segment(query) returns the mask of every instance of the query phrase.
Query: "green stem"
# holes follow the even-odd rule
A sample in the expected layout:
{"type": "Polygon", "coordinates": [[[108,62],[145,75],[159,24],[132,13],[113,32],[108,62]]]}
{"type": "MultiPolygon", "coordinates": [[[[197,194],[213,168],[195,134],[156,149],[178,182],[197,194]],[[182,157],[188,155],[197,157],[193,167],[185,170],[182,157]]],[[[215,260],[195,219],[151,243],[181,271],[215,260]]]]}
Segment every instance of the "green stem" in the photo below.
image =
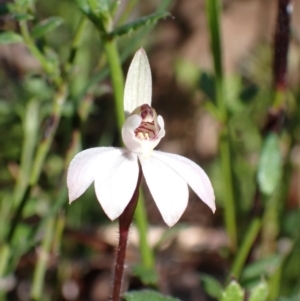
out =
{"type": "Polygon", "coordinates": [[[29,185],[24,192],[24,193],[20,202],[16,210],[12,219],[10,227],[6,240],[7,243],[9,243],[12,241],[15,231],[20,220],[22,215],[23,210],[26,204],[30,194],[32,188],[33,187],[29,185]]]}
{"type": "Polygon", "coordinates": [[[235,213],[235,209],[234,196],[232,182],[231,159],[229,140],[227,129],[223,129],[223,133],[221,134],[220,141],[221,170],[223,181],[224,187],[223,185],[224,193],[224,211],[225,223],[226,231],[229,237],[230,241],[230,247],[232,251],[235,251],[237,247],[237,231],[235,213]]]}
{"type": "Polygon", "coordinates": [[[237,247],[237,233],[236,224],[235,207],[232,176],[230,147],[227,123],[228,122],[226,105],[224,97],[224,84],[223,79],[222,56],[220,26],[221,5],[220,0],[206,0],[206,10],[208,25],[210,31],[211,47],[213,55],[215,74],[216,105],[217,105],[220,117],[219,122],[223,123],[224,127],[220,139],[220,153],[221,165],[224,187],[223,185],[224,193],[224,207],[225,215],[224,213],[226,231],[230,239],[230,247],[232,251],[235,251],[237,247]]]}
{"type": "Polygon", "coordinates": [[[19,205],[20,201],[23,196],[28,185],[28,175],[31,171],[33,158],[39,129],[39,101],[36,99],[32,99],[27,104],[25,117],[23,121],[23,130],[24,136],[22,148],[21,158],[20,169],[15,187],[14,194],[14,205],[19,205]]]}
{"type": "Polygon", "coordinates": [[[231,273],[236,279],[239,279],[241,272],[255,240],[260,230],[261,226],[261,220],[257,218],[251,222],[251,223],[240,248],[235,258],[235,260],[232,266],[231,273]]]}
{"type": "Polygon", "coordinates": [[[61,111],[66,98],[68,93],[67,86],[63,84],[60,89],[56,94],[54,100],[52,114],[49,119],[49,124],[48,128],[44,131],[44,139],[40,143],[38,147],[37,153],[33,165],[30,180],[30,185],[35,185],[39,179],[46,156],[47,155],[51,145],[59,123],[61,115],[61,111]]]}
{"type": "Polygon", "coordinates": [[[280,290],[281,284],[282,267],[282,263],[275,272],[270,278],[268,281],[269,291],[268,300],[275,300],[278,298],[280,290]]]}
{"type": "Polygon", "coordinates": [[[47,221],[45,236],[44,234],[42,245],[39,251],[39,254],[38,259],[34,273],[33,279],[33,283],[31,292],[31,296],[33,300],[40,300],[43,291],[44,281],[46,271],[47,267],[48,259],[53,238],[54,226],[54,220],[55,219],[51,218],[47,221]]]}
{"type": "Polygon", "coordinates": [[[0,279],[2,278],[5,273],[7,265],[9,260],[10,254],[10,249],[9,245],[5,244],[3,245],[1,245],[0,252],[0,279]]]}
{"type": "Polygon", "coordinates": [[[20,196],[21,200],[12,221],[11,225],[10,230],[7,236],[7,241],[10,242],[13,238],[18,223],[31,191],[32,187],[35,186],[39,179],[44,163],[47,154],[49,150],[60,119],[61,109],[67,94],[66,86],[63,86],[61,90],[57,93],[54,102],[54,106],[52,115],[51,119],[51,123],[44,138],[40,143],[38,147],[37,153],[33,163],[29,184],[24,192],[22,196],[20,196]]]}
{"type": "Polygon", "coordinates": [[[141,191],[137,206],[135,212],[135,222],[139,231],[140,247],[141,256],[143,264],[146,269],[153,269],[154,265],[154,258],[153,251],[150,247],[148,243],[147,237],[148,225],[148,220],[145,208],[144,199],[143,193],[141,188],[141,191]]]}
{"type": "Polygon", "coordinates": [[[108,61],[114,94],[115,100],[115,111],[118,127],[121,131],[121,129],[125,120],[125,117],[123,105],[123,99],[124,79],[123,72],[121,67],[121,63],[115,40],[104,37],[103,39],[106,56],[108,61]]]}
{"type": "Polygon", "coordinates": [[[58,71],[54,64],[47,61],[47,57],[46,59],[43,54],[38,48],[35,44],[34,40],[31,38],[26,21],[20,21],[20,30],[24,41],[26,45],[30,51],[37,59],[39,61],[43,68],[46,73],[51,76],[51,77],[57,86],[59,86],[61,82],[62,81],[58,71]]]}
{"type": "MultiPolygon", "coordinates": [[[[1,245],[0,250],[0,281],[4,276],[6,271],[10,256],[10,248],[8,244],[3,244],[5,245],[1,245]]],[[[2,301],[6,300],[5,297],[5,291],[0,289],[0,300],[2,301]]]]}
{"type": "Polygon", "coordinates": [[[70,51],[68,61],[69,64],[73,64],[74,61],[80,44],[83,36],[86,25],[88,20],[84,17],[82,17],[81,20],[80,20],[76,30],[75,33],[74,37],[73,37],[70,51]]]}

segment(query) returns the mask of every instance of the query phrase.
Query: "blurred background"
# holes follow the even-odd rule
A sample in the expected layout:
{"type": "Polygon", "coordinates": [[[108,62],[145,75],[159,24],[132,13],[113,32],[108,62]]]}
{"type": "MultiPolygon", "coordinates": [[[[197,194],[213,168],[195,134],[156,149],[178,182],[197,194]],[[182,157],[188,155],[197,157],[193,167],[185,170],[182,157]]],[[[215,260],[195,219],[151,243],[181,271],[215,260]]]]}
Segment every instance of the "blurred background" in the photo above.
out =
{"type": "MultiPolygon", "coordinates": [[[[221,73],[223,109],[218,101],[218,73],[215,69],[216,52],[211,43],[212,28],[207,20],[208,10],[204,0],[144,1],[124,0],[110,8],[113,28],[158,12],[170,12],[170,15],[127,32],[116,38],[124,75],[136,50],[143,46],[147,52],[152,71],[153,83],[153,107],[165,119],[166,135],[156,149],[186,156],[200,165],[209,175],[215,190],[217,206],[215,214],[191,192],[188,207],[177,225],[169,230],[165,225],[145,184],[145,206],[149,221],[147,239],[155,254],[155,269],[159,279],[149,286],[135,267],[141,260],[137,227],[133,223],[127,252],[124,291],[154,286],[162,293],[187,301],[217,300],[213,287],[222,287],[233,276],[247,292],[263,279],[269,286],[269,300],[292,301],[300,300],[300,115],[299,102],[300,60],[300,1],[294,0],[289,31],[290,37],[287,65],[286,86],[279,88],[274,81],[274,42],[279,0],[225,0],[220,2],[221,63],[223,67],[221,73]],[[228,209],[227,199],[233,200],[233,210],[228,209]]],[[[0,300],[108,300],[111,287],[111,274],[118,237],[118,224],[107,219],[96,199],[93,186],[69,207],[65,176],[70,159],[82,149],[100,146],[121,146],[116,118],[114,98],[103,40],[94,24],[83,15],[85,1],[60,0],[40,1],[26,0],[10,1],[0,0],[0,263],[0,300]],[[14,32],[19,36],[3,36],[7,32],[14,32]]]]}

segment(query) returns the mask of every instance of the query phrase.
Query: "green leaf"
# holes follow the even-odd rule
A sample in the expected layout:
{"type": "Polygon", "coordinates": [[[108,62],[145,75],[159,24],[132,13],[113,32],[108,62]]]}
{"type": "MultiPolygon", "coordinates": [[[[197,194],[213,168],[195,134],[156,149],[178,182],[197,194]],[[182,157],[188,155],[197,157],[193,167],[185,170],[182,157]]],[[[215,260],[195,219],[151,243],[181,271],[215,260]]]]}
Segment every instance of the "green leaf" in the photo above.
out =
{"type": "Polygon", "coordinates": [[[215,79],[213,75],[209,74],[206,72],[202,72],[199,79],[199,86],[202,91],[211,101],[215,102],[216,98],[216,94],[215,79]]]}
{"type": "Polygon", "coordinates": [[[258,169],[258,182],[261,192],[267,195],[271,195],[280,182],[282,173],[282,162],[280,150],[279,139],[276,133],[271,133],[265,140],[263,146],[259,162],[258,169]]]}
{"type": "Polygon", "coordinates": [[[91,14],[90,13],[90,9],[88,4],[86,0],[75,0],[75,1],[81,10],[87,15],[91,14]]]}
{"type": "Polygon", "coordinates": [[[226,288],[222,295],[222,297],[221,301],[243,301],[244,295],[244,291],[239,284],[235,281],[231,281],[229,285],[226,288]]]}
{"type": "Polygon", "coordinates": [[[258,285],[251,289],[249,301],[265,301],[267,300],[269,289],[268,291],[268,286],[265,280],[262,280],[258,285]]]}
{"type": "Polygon", "coordinates": [[[145,26],[151,25],[157,22],[157,21],[171,15],[167,12],[158,12],[147,16],[146,16],[134,21],[121,26],[116,29],[110,33],[109,34],[110,37],[125,35],[123,34],[131,33],[145,26]]]}
{"type": "Polygon", "coordinates": [[[250,264],[243,270],[242,277],[242,281],[246,281],[251,280],[258,278],[258,279],[262,276],[269,276],[273,274],[278,268],[280,265],[282,261],[282,256],[278,255],[276,255],[256,261],[251,264],[250,264]]]}
{"type": "Polygon", "coordinates": [[[179,301],[181,300],[177,299],[167,296],[165,296],[157,292],[149,290],[141,290],[143,291],[138,291],[126,293],[123,298],[127,301],[179,301]]]}
{"type": "Polygon", "coordinates": [[[24,13],[14,13],[16,14],[12,14],[12,16],[15,20],[20,21],[24,21],[33,20],[34,18],[34,16],[30,14],[24,13]]]}
{"type": "Polygon", "coordinates": [[[33,28],[31,33],[34,38],[38,38],[43,36],[54,29],[59,26],[63,23],[63,19],[59,17],[55,16],[44,20],[33,28]]]}
{"type": "Polygon", "coordinates": [[[214,278],[206,274],[201,274],[201,280],[204,291],[210,296],[219,300],[222,296],[222,287],[220,283],[214,278]]]}
{"type": "Polygon", "coordinates": [[[138,264],[134,266],[133,267],[132,271],[134,275],[138,277],[142,282],[143,283],[147,285],[154,285],[158,283],[158,277],[157,272],[153,269],[149,268],[145,268],[142,264],[138,264]]]}
{"type": "Polygon", "coordinates": [[[7,31],[7,32],[0,33],[0,45],[16,43],[21,43],[23,40],[22,36],[14,32],[7,31]]]}
{"type": "Polygon", "coordinates": [[[96,26],[101,33],[106,33],[108,27],[109,29],[112,25],[108,2],[105,0],[75,0],[80,9],[96,26]]]}

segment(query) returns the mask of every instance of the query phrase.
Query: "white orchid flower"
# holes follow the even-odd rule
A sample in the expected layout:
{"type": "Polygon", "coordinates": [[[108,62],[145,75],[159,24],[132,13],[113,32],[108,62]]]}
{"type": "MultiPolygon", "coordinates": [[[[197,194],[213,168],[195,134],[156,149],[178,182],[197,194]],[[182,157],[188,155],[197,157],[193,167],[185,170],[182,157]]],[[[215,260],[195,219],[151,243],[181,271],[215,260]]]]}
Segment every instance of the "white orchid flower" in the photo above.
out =
{"type": "Polygon", "coordinates": [[[158,144],[165,134],[163,117],[157,115],[151,104],[152,85],[151,72],[147,56],[144,50],[140,49],[135,55],[128,71],[124,94],[124,110],[127,117],[122,129],[122,137],[126,148],[102,147],[93,148],[85,150],[76,155],[70,164],[67,177],[67,183],[70,203],[82,195],[94,181],[96,196],[108,217],[113,220],[120,216],[130,201],[136,188],[140,168],[154,200],[166,224],[171,227],[178,221],[186,208],[189,196],[188,185],[193,189],[200,199],[210,207],[213,212],[215,211],[215,200],[213,188],[207,175],[199,166],[187,158],[177,155],[153,150],[158,144]]]}

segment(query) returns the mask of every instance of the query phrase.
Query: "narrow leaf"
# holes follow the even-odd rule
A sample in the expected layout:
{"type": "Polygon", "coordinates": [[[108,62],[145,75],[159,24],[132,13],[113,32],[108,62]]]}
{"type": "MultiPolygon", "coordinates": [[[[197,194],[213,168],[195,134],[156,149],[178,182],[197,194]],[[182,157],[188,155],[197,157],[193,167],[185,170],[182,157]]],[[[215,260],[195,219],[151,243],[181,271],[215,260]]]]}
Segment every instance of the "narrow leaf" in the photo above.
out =
{"type": "Polygon", "coordinates": [[[282,261],[282,257],[278,255],[275,255],[270,257],[261,259],[256,261],[255,262],[250,264],[243,270],[242,277],[242,281],[247,281],[252,280],[256,278],[260,278],[262,276],[269,276],[273,274],[278,268],[280,265],[282,261]]]}
{"type": "Polygon", "coordinates": [[[7,31],[7,32],[0,33],[0,45],[16,43],[21,43],[23,40],[22,36],[14,32],[7,31]]]}
{"type": "Polygon", "coordinates": [[[43,36],[54,29],[62,24],[63,20],[62,18],[55,16],[44,20],[33,28],[32,31],[32,35],[34,38],[38,38],[43,36]]]}
{"type": "Polygon", "coordinates": [[[219,300],[221,299],[222,295],[222,287],[220,283],[214,278],[206,274],[201,274],[201,280],[204,291],[210,296],[219,300]]]}
{"type": "Polygon", "coordinates": [[[268,195],[272,194],[275,189],[278,185],[280,181],[282,173],[282,162],[280,150],[279,140],[277,134],[271,133],[266,139],[263,146],[259,162],[258,169],[258,182],[260,189],[264,194],[268,195]]]}
{"type": "Polygon", "coordinates": [[[199,86],[202,91],[211,101],[215,102],[216,100],[216,88],[214,76],[206,72],[202,72],[199,79],[199,86]]]}
{"type": "Polygon", "coordinates": [[[136,276],[141,280],[143,284],[150,285],[154,285],[157,283],[158,283],[159,278],[157,273],[155,269],[145,267],[145,266],[141,264],[138,264],[134,266],[133,267],[132,271],[135,276],[136,276]]]}
{"type": "Polygon", "coordinates": [[[131,33],[141,28],[142,27],[151,25],[155,23],[159,20],[168,16],[170,16],[170,13],[166,12],[158,12],[147,16],[146,16],[134,21],[121,26],[116,29],[109,34],[111,37],[125,35],[123,34],[131,33]]]}
{"type": "Polygon", "coordinates": [[[268,285],[266,281],[264,280],[262,280],[258,285],[251,289],[249,301],[266,301],[268,296],[268,285]]]}
{"type": "Polygon", "coordinates": [[[33,20],[34,18],[34,16],[30,14],[26,13],[14,13],[16,14],[12,14],[12,16],[15,20],[20,21],[24,21],[33,20]]]}
{"type": "Polygon", "coordinates": [[[177,299],[167,296],[165,296],[157,292],[149,290],[145,290],[141,291],[138,291],[126,293],[123,298],[127,301],[143,301],[147,300],[156,301],[179,301],[181,300],[177,299]]]}
{"type": "Polygon", "coordinates": [[[240,285],[235,281],[231,281],[229,285],[228,285],[223,293],[221,301],[243,301],[244,296],[244,292],[240,285]]]}
{"type": "Polygon", "coordinates": [[[80,9],[87,15],[91,14],[90,13],[90,9],[88,3],[87,4],[86,0],[75,0],[75,1],[80,9]]]}

